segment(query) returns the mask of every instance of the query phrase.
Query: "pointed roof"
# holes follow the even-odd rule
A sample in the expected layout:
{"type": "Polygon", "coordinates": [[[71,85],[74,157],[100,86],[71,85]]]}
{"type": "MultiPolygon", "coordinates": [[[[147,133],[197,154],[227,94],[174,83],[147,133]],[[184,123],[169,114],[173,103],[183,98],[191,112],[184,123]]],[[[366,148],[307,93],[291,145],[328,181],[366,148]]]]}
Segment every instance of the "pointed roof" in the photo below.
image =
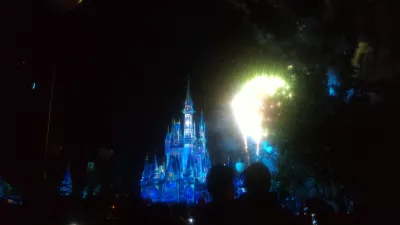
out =
{"type": "Polygon", "coordinates": [[[165,140],[167,140],[165,141],[169,140],[170,136],[170,126],[168,125],[166,136],[165,140]]]}
{"type": "Polygon", "coordinates": [[[196,137],[196,123],[194,120],[193,124],[194,122],[193,129],[194,137],[196,137]]]}
{"type": "Polygon", "coordinates": [[[154,159],[153,164],[156,170],[158,170],[158,166],[157,157],[155,153],[154,155],[154,159]]]}
{"type": "Polygon", "coordinates": [[[231,158],[228,156],[228,167],[231,168],[233,167],[231,158]]]}
{"type": "Polygon", "coordinates": [[[144,177],[148,176],[148,172],[149,168],[147,167],[149,167],[148,160],[148,156],[146,156],[145,161],[144,169],[143,170],[142,177],[144,177]]]}
{"type": "Polygon", "coordinates": [[[187,91],[186,95],[185,106],[188,105],[192,106],[193,104],[192,97],[191,99],[190,87],[190,83],[188,79],[187,91]]]}
{"type": "Polygon", "coordinates": [[[157,158],[156,154],[154,154],[153,168],[152,175],[154,179],[156,179],[160,178],[160,173],[158,165],[157,158]]]}
{"type": "Polygon", "coordinates": [[[201,110],[200,122],[200,126],[203,126],[204,124],[204,120],[203,111],[201,110]]]}
{"type": "Polygon", "coordinates": [[[70,181],[68,182],[72,181],[71,178],[70,169],[70,165],[68,161],[67,166],[66,172],[64,178],[65,181],[70,181]]]}
{"type": "Polygon", "coordinates": [[[187,92],[186,95],[185,105],[183,110],[182,113],[187,114],[193,114],[195,112],[193,108],[193,103],[190,92],[190,84],[188,80],[187,92]]]}

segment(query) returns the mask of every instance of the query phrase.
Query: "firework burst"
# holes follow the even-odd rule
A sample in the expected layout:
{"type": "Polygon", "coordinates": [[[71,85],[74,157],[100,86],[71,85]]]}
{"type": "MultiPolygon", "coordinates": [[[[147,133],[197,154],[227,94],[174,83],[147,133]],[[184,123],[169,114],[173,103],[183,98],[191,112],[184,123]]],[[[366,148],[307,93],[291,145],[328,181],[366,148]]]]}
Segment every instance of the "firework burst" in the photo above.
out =
{"type": "Polygon", "coordinates": [[[267,108],[271,109],[276,107],[280,107],[281,102],[276,102],[272,100],[272,97],[276,95],[281,95],[290,98],[291,94],[289,91],[289,87],[284,80],[276,76],[269,76],[264,75],[260,76],[257,76],[245,84],[239,92],[234,97],[231,105],[235,119],[243,136],[246,152],[247,154],[247,138],[249,137],[255,141],[257,147],[256,150],[257,157],[259,153],[259,145],[262,137],[267,135],[268,128],[263,128],[263,120],[271,120],[269,114],[266,119],[263,115],[269,112],[267,108]]]}

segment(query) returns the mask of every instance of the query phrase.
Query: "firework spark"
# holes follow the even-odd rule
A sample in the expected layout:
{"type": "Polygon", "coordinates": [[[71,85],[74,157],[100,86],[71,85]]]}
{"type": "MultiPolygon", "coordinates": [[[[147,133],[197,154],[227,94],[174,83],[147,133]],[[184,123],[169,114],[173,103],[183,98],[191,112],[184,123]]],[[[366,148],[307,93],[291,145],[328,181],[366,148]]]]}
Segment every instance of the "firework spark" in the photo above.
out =
{"type": "MultiPolygon", "coordinates": [[[[268,130],[263,128],[262,125],[264,111],[263,110],[266,106],[266,102],[270,108],[274,108],[274,104],[268,104],[269,98],[277,94],[279,90],[283,90],[279,94],[287,96],[292,96],[288,91],[289,87],[284,80],[276,76],[264,76],[258,76],[246,83],[240,91],[234,98],[231,104],[234,116],[244,139],[245,147],[247,154],[247,138],[250,137],[255,141],[257,147],[256,151],[257,157],[259,152],[259,146],[262,136],[266,136],[268,130]]],[[[279,107],[281,103],[279,101],[278,106],[279,107]]]]}

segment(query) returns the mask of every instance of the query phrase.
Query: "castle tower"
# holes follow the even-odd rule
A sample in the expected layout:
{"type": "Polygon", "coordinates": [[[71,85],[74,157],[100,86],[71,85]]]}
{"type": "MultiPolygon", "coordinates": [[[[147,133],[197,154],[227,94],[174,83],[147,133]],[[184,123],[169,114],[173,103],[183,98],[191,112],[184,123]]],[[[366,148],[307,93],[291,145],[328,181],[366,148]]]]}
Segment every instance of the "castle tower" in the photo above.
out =
{"type": "Polygon", "coordinates": [[[143,181],[147,178],[148,178],[149,175],[148,174],[149,169],[148,166],[149,168],[148,161],[148,156],[146,156],[145,163],[142,175],[142,179],[143,181]]]}
{"type": "Polygon", "coordinates": [[[193,116],[195,112],[193,106],[193,101],[191,95],[189,83],[187,84],[186,97],[182,113],[184,117],[181,124],[180,119],[172,119],[172,124],[168,129],[165,139],[165,155],[166,157],[165,166],[158,166],[159,162],[155,156],[152,163],[149,163],[147,157],[146,159],[141,182],[141,194],[143,198],[150,198],[155,202],[159,201],[172,202],[176,202],[185,201],[191,204],[196,202],[203,192],[206,192],[205,178],[211,166],[209,155],[206,146],[206,129],[203,115],[201,114],[200,122],[194,120],[193,116]]]}
{"type": "Polygon", "coordinates": [[[182,113],[184,114],[184,138],[187,139],[192,139],[194,136],[193,115],[195,112],[193,108],[193,103],[190,92],[190,85],[188,81],[187,91],[184,109],[183,109],[182,113]]]}
{"type": "Polygon", "coordinates": [[[201,110],[200,122],[199,137],[200,135],[199,140],[199,147],[201,147],[205,149],[206,145],[206,141],[205,130],[206,129],[203,115],[203,113],[201,110]]]}
{"type": "Polygon", "coordinates": [[[183,173],[184,175],[186,171],[186,167],[188,160],[188,158],[190,154],[193,150],[194,138],[194,132],[193,115],[195,112],[193,107],[193,103],[190,92],[190,83],[188,82],[186,97],[184,109],[183,108],[182,112],[184,115],[184,147],[183,151],[181,168],[183,168],[183,173]]]}
{"type": "Polygon", "coordinates": [[[66,196],[70,196],[72,192],[72,181],[70,173],[70,167],[68,162],[67,168],[65,173],[64,178],[60,187],[60,189],[61,195],[66,196]]]}
{"type": "Polygon", "coordinates": [[[158,165],[156,154],[154,154],[153,167],[153,179],[157,179],[156,180],[160,178],[160,175],[158,165]]]}

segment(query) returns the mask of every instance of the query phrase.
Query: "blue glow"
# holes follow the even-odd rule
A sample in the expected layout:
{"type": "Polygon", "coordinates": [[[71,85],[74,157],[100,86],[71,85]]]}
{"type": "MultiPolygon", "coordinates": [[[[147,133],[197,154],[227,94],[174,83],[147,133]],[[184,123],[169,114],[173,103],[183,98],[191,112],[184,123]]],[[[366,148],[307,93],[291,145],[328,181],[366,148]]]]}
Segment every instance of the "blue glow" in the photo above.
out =
{"type": "Polygon", "coordinates": [[[316,217],[315,213],[312,213],[311,215],[312,221],[312,225],[317,225],[316,217]]]}
{"type": "Polygon", "coordinates": [[[36,83],[35,80],[32,84],[32,90],[36,89],[36,83]]]}
{"type": "Polygon", "coordinates": [[[205,182],[208,170],[211,168],[210,158],[206,146],[205,123],[202,114],[200,118],[199,131],[197,132],[193,115],[195,112],[193,109],[193,102],[191,98],[189,87],[188,87],[184,109],[182,110],[184,121],[184,129],[181,129],[180,121],[172,120],[172,129],[168,131],[165,140],[165,155],[166,161],[163,163],[154,157],[153,162],[149,162],[147,157],[140,182],[141,186],[141,197],[145,199],[150,199],[154,202],[185,202],[189,204],[193,204],[197,202],[198,197],[207,192],[205,182]]]}
{"type": "Polygon", "coordinates": [[[87,190],[83,190],[82,195],[82,199],[86,199],[88,194],[87,190]]]}
{"type": "Polygon", "coordinates": [[[327,73],[328,80],[327,81],[327,85],[330,97],[331,96],[337,96],[337,89],[340,85],[339,79],[337,74],[334,70],[330,68],[327,73]]]}
{"type": "Polygon", "coordinates": [[[345,102],[348,103],[349,103],[350,99],[354,96],[355,93],[354,88],[352,88],[346,91],[346,93],[345,102]]]}
{"type": "Polygon", "coordinates": [[[275,172],[275,174],[279,172],[278,167],[277,168],[279,153],[276,148],[266,141],[262,141],[261,144],[264,150],[267,154],[261,154],[261,158],[259,160],[265,164],[274,175],[275,172]]]}
{"type": "Polygon", "coordinates": [[[70,196],[72,192],[72,179],[71,179],[69,166],[69,164],[65,173],[64,178],[62,182],[60,187],[60,191],[61,195],[66,196],[70,196]]]}
{"type": "Polygon", "coordinates": [[[273,146],[270,145],[267,141],[263,141],[262,144],[262,145],[264,149],[267,153],[272,153],[274,149],[273,146]]]}

